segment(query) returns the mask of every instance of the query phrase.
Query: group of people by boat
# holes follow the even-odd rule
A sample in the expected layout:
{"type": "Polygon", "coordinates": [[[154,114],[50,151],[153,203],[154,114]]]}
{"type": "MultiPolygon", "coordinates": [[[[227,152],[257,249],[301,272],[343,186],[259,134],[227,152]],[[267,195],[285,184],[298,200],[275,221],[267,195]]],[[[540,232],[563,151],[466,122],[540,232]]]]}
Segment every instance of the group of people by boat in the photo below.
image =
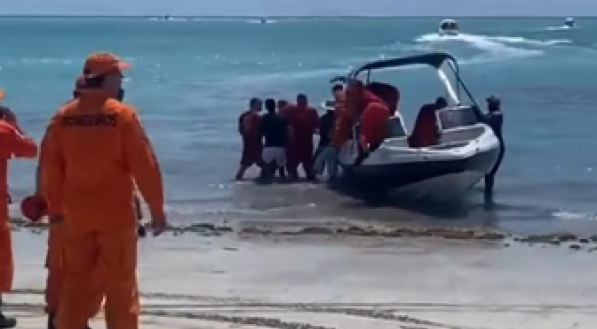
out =
{"type": "MultiPolygon", "coordinates": [[[[254,165],[261,167],[260,179],[269,180],[277,173],[280,177],[295,180],[299,179],[299,166],[303,169],[305,177],[310,180],[315,180],[327,165],[329,179],[335,179],[337,165],[334,158],[329,156],[327,149],[331,144],[335,126],[337,110],[330,108],[320,117],[316,109],[309,104],[308,97],[304,94],[298,94],[294,104],[284,100],[266,99],[264,103],[260,98],[254,98],[249,101],[249,109],[240,115],[238,123],[238,129],[242,139],[243,147],[239,170],[236,175],[236,180],[242,180],[248,168],[254,165]],[[313,146],[316,133],[320,136],[317,148],[313,146]],[[266,113],[261,115],[262,107],[265,107],[266,113]]],[[[339,84],[332,88],[335,101],[335,109],[341,107],[344,102],[344,87],[339,84]]]]}
{"type": "MultiPolygon", "coordinates": [[[[339,151],[348,140],[354,137],[353,127],[359,123],[360,131],[358,132],[359,154],[352,165],[358,166],[381,145],[387,137],[391,118],[397,114],[400,100],[400,92],[395,86],[385,83],[374,82],[364,85],[360,80],[352,80],[346,87],[342,84],[335,84],[332,88],[333,101],[328,104],[325,114],[319,117],[316,109],[310,106],[307,96],[303,94],[298,94],[295,105],[285,100],[266,99],[265,104],[266,114],[260,115],[263,103],[259,98],[250,99],[249,109],[241,114],[238,121],[238,131],[242,138],[242,154],[236,180],[242,180],[248,168],[255,165],[261,168],[259,179],[270,181],[278,173],[280,177],[295,180],[299,178],[298,169],[300,164],[308,180],[315,180],[327,167],[328,178],[331,182],[338,177],[339,163],[337,159],[339,151]],[[319,144],[314,151],[314,137],[319,133],[319,144]]],[[[437,112],[448,107],[446,98],[438,97],[435,101],[423,105],[419,110],[413,131],[407,140],[410,148],[422,148],[440,144],[442,134],[437,121],[437,112]]],[[[501,149],[497,163],[486,177],[486,197],[490,199],[493,189],[495,176],[504,153],[502,130],[503,118],[499,99],[493,96],[487,99],[488,111],[482,120],[491,127],[501,144],[501,149]]]]}
{"type": "Polygon", "coordinates": [[[335,84],[331,90],[335,101],[320,118],[316,109],[311,106],[305,94],[298,94],[295,104],[284,100],[267,99],[265,102],[266,114],[260,115],[262,108],[262,101],[256,97],[250,100],[249,109],[239,117],[239,132],[242,137],[243,147],[240,166],[235,179],[242,180],[248,167],[256,165],[261,168],[260,179],[271,179],[277,171],[280,176],[295,180],[299,178],[298,167],[301,166],[307,179],[314,180],[327,169],[329,180],[337,178],[338,166],[336,159],[337,151],[351,136],[353,125],[359,121],[361,125],[360,138],[360,148],[364,156],[378,147],[383,141],[390,117],[396,110],[399,98],[398,89],[386,90],[391,92],[390,99],[384,102],[361,85],[351,84],[346,91],[342,84],[335,84]],[[319,136],[318,148],[314,149],[314,139],[317,133],[319,136]]]}
{"type": "MultiPolygon", "coordinates": [[[[2,295],[11,292],[14,272],[13,252],[8,205],[10,198],[7,185],[9,160],[15,158],[35,159],[39,153],[37,185],[33,195],[20,202],[24,217],[36,222],[47,216],[49,223],[47,249],[39,252],[46,252],[47,276],[45,294],[48,329],[87,329],[89,320],[98,313],[105,298],[105,316],[108,329],[137,329],[139,325],[140,306],[137,279],[137,243],[140,233],[138,223],[140,212],[137,190],[149,207],[151,229],[155,237],[167,229],[162,176],[158,161],[135,108],[124,102],[123,73],[131,66],[111,53],[99,52],[88,55],[77,77],[72,97],[65,91],[65,100],[69,99],[51,118],[39,147],[22,129],[14,112],[5,106],[0,107],[0,183],[5,201],[0,216],[0,306],[2,305],[2,295]]],[[[0,328],[11,328],[17,325],[17,319],[5,315],[0,308],[0,328]]],[[[5,92],[0,92],[1,100],[5,92]]]]}

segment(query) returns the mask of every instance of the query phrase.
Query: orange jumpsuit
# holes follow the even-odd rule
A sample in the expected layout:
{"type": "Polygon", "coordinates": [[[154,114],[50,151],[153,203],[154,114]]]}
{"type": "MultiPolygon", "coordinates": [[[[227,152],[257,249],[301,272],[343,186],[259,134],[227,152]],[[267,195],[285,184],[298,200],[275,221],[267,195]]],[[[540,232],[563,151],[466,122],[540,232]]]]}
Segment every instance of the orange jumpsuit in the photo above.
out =
{"type": "Polygon", "coordinates": [[[253,165],[260,165],[262,161],[261,162],[262,151],[263,147],[261,137],[258,130],[260,117],[256,111],[249,110],[242,113],[239,119],[239,131],[242,136],[243,146],[240,164],[245,167],[249,167],[253,165]]]}
{"type": "MultiPolygon", "coordinates": [[[[62,217],[61,228],[62,232],[64,278],[56,324],[59,329],[82,329],[88,324],[90,302],[96,296],[92,288],[94,275],[100,275],[106,298],[105,307],[107,327],[113,329],[137,329],[140,309],[136,275],[137,259],[137,217],[134,201],[135,183],[148,205],[153,218],[165,218],[163,185],[160,169],[150,142],[133,107],[112,99],[101,89],[81,89],[79,98],[65,105],[52,119],[47,130],[40,158],[42,174],[42,190],[47,198],[49,218],[62,217]]],[[[100,68],[106,57],[97,60],[91,68],[100,68]]]]}
{"type": "MultiPolygon", "coordinates": [[[[58,310],[62,285],[64,279],[63,262],[63,235],[61,226],[57,223],[50,226],[48,234],[48,246],[45,265],[48,271],[46,281],[45,297],[46,307],[46,312],[53,318],[56,314],[58,310]]],[[[104,290],[100,283],[102,278],[98,273],[94,273],[93,281],[91,285],[92,296],[89,302],[89,318],[93,318],[99,311],[104,297],[104,290]]],[[[75,83],[74,99],[78,97],[79,93],[77,89],[86,87],[84,80],[80,76],[75,83]]],[[[142,219],[141,207],[139,199],[135,196],[135,206],[138,216],[138,220],[142,219]]],[[[41,185],[40,168],[38,165],[37,174],[37,192],[41,191],[41,185]]],[[[44,144],[42,139],[42,145],[44,144]]]]}
{"type": "MultiPolygon", "coordinates": [[[[60,224],[52,224],[49,229],[48,238],[48,248],[46,258],[46,267],[48,271],[46,281],[45,299],[46,305],[46,312],[52,317],[56,315],[59,309],[61,294],[61,290],[64,282],[63,257],[63,229],[60,224]]],[[[87,312],[87,320],[94,317],[99,311],[104,297],[104,290],[102,286],[102,276],[97,272],[93,272],[90,284],[88,288],[90,292],[89,300],[85,301],[88,305],[87,312]]]]}
{"type": "Polygon", "coordinates": [[[368,104],[363,112],[361,119],[361,124],[360,143],[363,150],[375,150],[381,145],[387,134],[388,123],[390,118],[390,111],[386,105],[381,102],[372,102],[368,104]]]}
{"type": "Polygon", "coordinates": [[[339,148],[351,138],[353,126],[360,120],[360,116],[364,108],[363,107],[364,95],[368,95],[368,92],[364,90],[364,87],[362,82],[358,80],[353,80],[348,85],[347,89],[345,90],[343,99],[339,103],[337,99],[335,103],[340,104],[340,107],[336,107],[336,122],[334,132],[332,138],[332,145],[339,148]]]}
{"type": "Polygon", "coordinates": [[[298,167],[300,164],[308,177],[312,176],[313,154],[314,152],[313,137],[319,126],[319,116],[316,110],[310,107],[305,107],[297,105],[287,108],[284,114],[290,123],[290,138],[287,149],[287,163],[286,168],[289,175],[294,178],[298,177],[298,167]]]}
{"type": "Polygon", "coordinates": [[[336,119],[334,124],[334,128],[332,134],[332,138],[331,145],[339,149],[344,143],[350,139],[350,135],[353,124],[346,107],[346,98],[345,94],[342,94],[342,97],[337,97],[334,102],[335,114],[336,119]]]}
{"type": "Polygon", "coordinates": [[[0,294],[10,292],[12,288],[14,269],[8,206],[8,161],[12,158],[36,158],[38,150],[37,146],[33,140],[24,136],[18,128],[4,120],[0,120],[0,187],[1,199],[0,206],[2,207],[0,211],[0,294]]]}
{"type": "MultiPolygon", "coordinates": [[[[48,246],[46,258],[46,267],[48,271],[46,282],[45,296],[46,308],[46,312],[54,317],[58,310],[62,285],[64,279],[63,262],[63,234],[60,224],[54,224],[50,226],[48,236],[48,246]]],[[[99,312],[104,296],[104,290],[101,283],[102,277],[100,274],[94,271],[91,286],[90,284],[91,297],[89,301],[89,314],[88,318],[92,318],[99,312]]],[[[135,196],[135,206],[138,216],[138,220],[142,219],[141,205],[139,199],[135,196]]]]}
{"type": "MultiPolygon", "coordinates": [[[[64,279],[63,262],[63,230],[58,222],[49,226],[48,235],[48,245],[45,265],[47,269],[46,286],[45,293],[46,311],[52,318],[56,315],[58,310],[62,285],[64,279]]],[[[101,276],[97,273],[93,273],[93,279],[89,289],[93,292],[89,301],[89,314],[88,318],[92,318],[99,312],[104,296],[104,291],[101,285],[101,276]]],[[[38,187],[40,184],[40,169],[38,166],[38,187]]]]}

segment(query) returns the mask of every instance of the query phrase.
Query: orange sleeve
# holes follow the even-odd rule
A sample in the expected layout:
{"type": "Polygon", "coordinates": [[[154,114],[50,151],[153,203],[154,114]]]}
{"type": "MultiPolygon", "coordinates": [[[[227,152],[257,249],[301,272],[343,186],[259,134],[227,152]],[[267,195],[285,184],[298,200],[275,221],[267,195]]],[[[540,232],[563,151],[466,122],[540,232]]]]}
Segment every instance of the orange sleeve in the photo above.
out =
{"type": "Polygon", "coordinates": [[[140,122],[137,114],[133,112],[123,127],[123,135],[125,160],[132,173],[135,182],[140,193],[148,205],[152,217],[158,219],[165,219],[164,204],[164,191],[161,171],[151,143],[147,137],[145,131],[140,122]]]}
{"type": "Polygon", "coordinates": [[[376,103],[372,103],[367,106],[364,111],[361,118],[361,127],[360,140],[362,148],[368,148],[369,143],[373,142],[376,136],[381,133],[375,129],[379,129],[379,124],[387,118],[382,114],[387,112],[387,109],[383,105],[376,103]]]}
{"type": "Polygon", "coordinates": [[[7,141],[8,145],[7,145],[12,157],[21,158],[35,158],[38,152],[38,148],[35,142],[29,137],[23,135],[20,129],[11,126],[11,131],[9,140],[7,141]]]}
{"type": "Polygon", "coordinates": [[[46,132],[42,140],[39,164],[39,174],[41,177],[41,189],[46,198],[48,206],[48,215],[63,215],[62,202],[62,193],[65,182],[65,163],[62,151],[62,147],[60,139],[59,122],[59,117],[55,116],[48,125],[46,132]]]}
{"type": "Polygon", "coordinates": [[[361,117],[360,132],[360,137],[359,135],[360,143],[362,148],[365,149],[368,147],[368,137],[370,132],[371,126],[371,116],[372,112],[371,109],[372,105],[368,105],[363,112],[361,117]]]}
{"type": "MultiPolygon", "coordinates": [[[[36,168],[36,174],[35,178],[36,182],[36,188],[35,192],[38,193],[42,193],[42,178],[41,163],[41,159],[40,159],[36,168]]],[[[42,138],[42,139],[40,143],[40,148],[42,151],[48,134],[46,132],[42,138]]]]}

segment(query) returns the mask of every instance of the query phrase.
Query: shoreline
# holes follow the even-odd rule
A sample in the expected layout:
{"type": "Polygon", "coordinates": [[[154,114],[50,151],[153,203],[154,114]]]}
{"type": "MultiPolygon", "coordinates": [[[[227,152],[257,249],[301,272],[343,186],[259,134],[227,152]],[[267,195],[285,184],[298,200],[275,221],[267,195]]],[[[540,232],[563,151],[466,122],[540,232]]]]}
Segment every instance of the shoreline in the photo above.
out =
{"type": "MultiPolygon", "coordinates": [[[[536,245],[556,247],[560,246],[579,251],[583,250],[589,252],[597,251],[597,234],[582,236],[566,232],[559,232],[529,235],[524,236],[497,230],[491,230],[476,228],[465,228],[434,225],[422,226],[402,226],[377,224],[329,223],[323,223],[316,225],[299,226],[282,223],[241,223],[230,224],[225,223],[196,223],[187,225],[169,226],[166,233],[175,236],[190,234],[205,236],[229,236],[241,238],[259,237],[272,239],[313,238],[335,239],[337,241],[348,238],[365,238],[395,240],[393,239],[425,240],[429,241],[440,240],[465,242],[481,242],[492,243],[496,246],[507,247],[518,244],[532,246],[536,245]]],[[[33,234],[40,234],[47,229],[48,224],[42,223],[30,223],[22,219],[11,219],[12,231],[28,231],[33,234]]]]}

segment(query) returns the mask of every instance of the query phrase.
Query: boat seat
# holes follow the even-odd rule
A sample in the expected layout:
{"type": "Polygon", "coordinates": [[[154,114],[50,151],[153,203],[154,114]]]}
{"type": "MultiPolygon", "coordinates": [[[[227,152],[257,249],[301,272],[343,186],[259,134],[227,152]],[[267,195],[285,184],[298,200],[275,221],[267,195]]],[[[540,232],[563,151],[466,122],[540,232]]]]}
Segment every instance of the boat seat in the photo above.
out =
{"type": "Polygon", "coordinates": [[[365,87],[366,89],[377,96],[386,103],[392,116],[398,110],[398,104],[400,100],[400,91],[396,87],[392,85],[387,83],[377,82],[369,82],[365,87]]]}

